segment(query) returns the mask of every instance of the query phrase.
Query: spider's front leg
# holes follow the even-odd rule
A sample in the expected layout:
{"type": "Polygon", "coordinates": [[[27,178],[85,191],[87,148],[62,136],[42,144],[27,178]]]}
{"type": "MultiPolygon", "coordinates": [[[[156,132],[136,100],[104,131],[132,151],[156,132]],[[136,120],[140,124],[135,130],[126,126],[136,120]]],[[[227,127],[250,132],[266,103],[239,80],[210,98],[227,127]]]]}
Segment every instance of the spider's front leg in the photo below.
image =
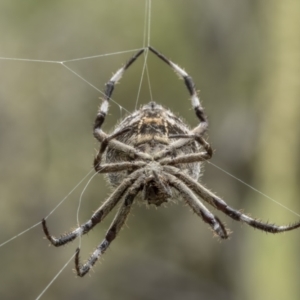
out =
{"type": "Polygon", "coordinates": [[[124,73],[136,60],[144,51],[146,49],[141,49],[133,56],[127,61],[125,65],[116,72],[106,84],[105,95],[104,100],[99,109],[94,123],[94,132],[96,139],[97,137],[97,131],[101,130],[101,128],[105,120],[106,114],[107,116],[109,106],[109,102],[113,93],[115,85],[122,77],[124,73]]]}
{"type": "MultiPolygon", "coordinates": [[[[208,121],[203,108],[199,99],[195,85],[192,77],[181,68],[155,49],[149,45],[149,50],[155,54],[159,58],[172,68],[184,81],[184,83],[190,95],[192,106],[197,117],[199,121],[199,123],[197,127],[193,129],[193,133],[201,137],[206,131],[208,126],[208,121]]],[[[166,148],[155,155],[155,159],[159,159],[164,157],[174,149],[177,149],[183,147],[190,141],[184,137],[176,141],[171,144],[170,147],[166,148]]]]}
{"type": "Polygon", "coordinates": [[[127,61],[125,65],[116,72],[106,84],[105,92],[105,96],[101,105],[97,113],[97,115],[94,124],[94,134],[95,138],[99,140],[100,143],[104,142],[103,141],[103,136],[101,136],[102,131],[101,129],[107,115],[109,106],[109,102],[113,93],[115,85],[121,78],[126,70],[132,65],[135,61],[144,51],[144,49],[141,49],[133,56],[127,61]]]}
{"type": "Polygon", "coordinates": [[[144,180],[146,176],[142,175],[136,181],[128,190],[126,194],[122,205],[118,211],[115,217],[106,234],[105,238],[99,245],[93,253],[85,264],[80,265],[79,255],[80,251],[79,247],[76,251],[75,262],[75,266],[78,276],[83,277],[93,266],[102,254],[106,251],[110,244],[116,237],[123,226],[129,213],[131,207],[135,197],[137,196],[138,192],[142,189],[144,180]]]}

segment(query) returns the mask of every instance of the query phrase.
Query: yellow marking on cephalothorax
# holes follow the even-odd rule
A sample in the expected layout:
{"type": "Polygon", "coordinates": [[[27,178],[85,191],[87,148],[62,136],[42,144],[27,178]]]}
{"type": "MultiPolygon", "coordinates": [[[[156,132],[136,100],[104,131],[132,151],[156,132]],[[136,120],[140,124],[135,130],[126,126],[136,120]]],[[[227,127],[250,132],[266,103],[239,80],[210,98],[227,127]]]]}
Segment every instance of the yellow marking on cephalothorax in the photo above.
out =
{"type": "Polygon", "coordinates": [[[150,134],[140,134],[137,136],[137,140],[136,145],[139,145],[144,143],[148,143],[152,141],[155,141],[162,144],[169,145],[170,142],[168,137],[164,135],[165,136],[150,134]]]}
{"type": "Polygon", "coordinates": [[[143,117],[142,119],[142,123],[145,124],[149,124],[164,125],[165,121],[165,120],[162,119],[164,118],[158,118],[152,117],[154,118],[148,117],[143,117]]]}

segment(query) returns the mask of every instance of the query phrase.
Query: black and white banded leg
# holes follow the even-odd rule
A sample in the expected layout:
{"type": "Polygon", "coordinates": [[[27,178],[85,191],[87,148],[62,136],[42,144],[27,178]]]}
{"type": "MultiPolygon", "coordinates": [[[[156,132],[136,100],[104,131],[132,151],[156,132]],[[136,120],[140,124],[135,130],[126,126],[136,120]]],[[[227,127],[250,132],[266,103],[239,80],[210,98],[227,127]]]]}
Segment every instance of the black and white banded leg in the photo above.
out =
{"type": "Polygon", "coordinates": [[[188,175],[181,172],[176,168],[169,166],[165,166],[164,170],[170,174],[172,174],[181,181],[188,186],[194,192],[202,198],[202,199],[227,215],[231,218],[237,221],[243,222],[250,226],[263,231],[271,233],[278,233],[293,230],[300,227],[300,222],[288,225],[278,225],[267,223],[251,217],[229,206],[226,202],[204,187],[199,183],[188,175]]]}
{"type": "Polygon", "coordinates": [[[220,238],[224,239],[228,239],[228,234],[224,225],[217,217],[213,215],[195,195],[189,187],[184,183],[180,180],[174,176],[164,172],[164,176],[168,179],[170,186],[173,186],[180,194],[186,202],[192,209],[196,214],[202,218],[205,223],[209,224],[211,228],[220,238]]]}
{"type": "Polygon", "coordinates": [[[208,126],[208,121],[200,102],[195,85],[191,76],[190,76],[181,68],[155,49],[153,47],[149,46],[149,50],[152,52],[168,65],[183,79],[186,86],[190,94],[191,98],[192,105],[194,109],[195,113],[198,118],[200,122],[198,126],[192,131],[197,134],[201,135],[205,132],[208,126]]]}
{"type": "Polygon", "coordinates": [[[124,200],[115,217],[106,234],[105,238],[99,245],[89,258],[87,262],[82,265],[80,263],[79,257],[80,251],[79,247],[76,251],[75,261],[75,265],[76,271],[78,276],[83,277],[93,266],[100,257],[106,251],[110,244],[116,237],[124,224],[128,215],[134,199],[140,190],[142,189],[145,178],[144,176],[141,176],[128,190],[125,195],[124,200]]]}
{"type": "Polygon", "coordinates": [[[52,236],[49,232],[45,219],[42,220],[43,229],[46,237],[51,243],[53,245],[57,247],[61,246],[76,239],[76,238],[85,234],[89,232],[92,228],[103,220],[107,215],[118,203],[123,196],[127,189],[143,174],[143,170],[138,170],[129,175],[118,187],[102,205],[97,209],[91,217],[91,219],[86,222],[79,227],[74,230],[59,237],[52,236]]]}
{"type": "Polygon", "coordinates": [[[99,133],[97,132],[101,131],[102,124],[104,123],[106,115],[107,115],[109,106],[109,102],[114,90],[115,85],[122,77],[124,73],[134,62],[144,51],[146,49],[141,49],[130,59],[129,59],[125,65],[116,72],[106,84],[105,95],[105,96],[101,105],[98,111],[94,124],[94,134],[95,138],[99,140],[99,142],[102,142],[102,138],[100,141],[99,138],[99,133]]]}
{"type": "MultiPolygon", "coordinates": [[[[149,45],[149,50],[152,52],[173,69],[184,81],[185,85],[189,92],[191,99],[192,106],[194,110],[196,115],[200,122],[197,127],[194,128],[191,133],[196,135],[201,136],[206,132],[208,125],[208,121],[203,108],[200,102],[195,85],[191,76],[190,76],[181,68],[155,49],[149,45]]],[[[168,153],[172,152],[176,149],[180,148],[190,142],[190,138],[183,138],[174,142],[167,148],[157,153],[155,156],[156,159],[163,157],[168,153]]]]}

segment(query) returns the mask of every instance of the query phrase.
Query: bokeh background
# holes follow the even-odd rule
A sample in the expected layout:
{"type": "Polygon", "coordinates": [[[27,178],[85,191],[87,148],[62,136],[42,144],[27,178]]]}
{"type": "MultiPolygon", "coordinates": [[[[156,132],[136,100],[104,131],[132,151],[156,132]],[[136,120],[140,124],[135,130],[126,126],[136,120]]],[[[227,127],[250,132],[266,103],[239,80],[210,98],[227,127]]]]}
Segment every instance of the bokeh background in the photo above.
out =
{"type": "MultiPolygon", "coordinates": [[[[292,212],[300,212],[299,189],[300,49],[300,1],[290,0],[241,1],[235,0],[180,0],[164,1],[152,0],[151,44],[188,71],[201,91],[200,95],[210,121],[209,139],[215,151],[212,162],[243,181],[255,187],[292,210],[288,211],[207,163],[201,181],[233,206],[264,220],[281,224],[295,222],[300,218],[292,212]]],[[[75,278],[73,260],[43,296],[42,299],[235,299],[300,299],[300,257],[300,230],[278,235],[266,234],[218,214],[233,231],[230,240],[219,242],[203,222],[181,203],[158,209],[135,205],[126,227],[91,273],[82,279],[75,278]]],[[[95,150],[99,147],[92,137],[92,125],[100,100],[100,93],[61,65],[43,62],[28,62],[0,59],[0,196],[0,244],[41,220],[90,171],[95,150]]],[[[145,0],[73,1],[32,1],[2,0],[0,4],[0,57],[59,61],[142,48],[145,17],[145,0]]],[[[40,225],[0,248],[0,299],[35,299],[74,253],[79,242],[60,248],[49,247],[40,225]]],[[[167,66],[149,54],[148,63],[153,98],[182,116],[193,127],[197,123],[184,86],[167,66]]],[[[112,104],[104,129],[108,131],[112,130],[117,121],[135,108],[143,61],[142,59],[130,69],[117,87],[113,99],[126,109],[112,104]]],[[[106,81],[132,54],[128,53],[72,62],[65,64],[102,91],[106,81]]],[[[83,184],[47,220],[52,232],[57,235],[75,226],[78,203],[83,184]]],[[[111,192],[104,179],[100,174],[91,183],[84,194],[79,216],[81,221],[86,220],[111,192]]],[[[86,258],[102,239],[113,215],[82,239],[82,259],[86,258]]],[[[145,80],[138,102],[138,106],[150,101],[149,88],[145,80]]]]}

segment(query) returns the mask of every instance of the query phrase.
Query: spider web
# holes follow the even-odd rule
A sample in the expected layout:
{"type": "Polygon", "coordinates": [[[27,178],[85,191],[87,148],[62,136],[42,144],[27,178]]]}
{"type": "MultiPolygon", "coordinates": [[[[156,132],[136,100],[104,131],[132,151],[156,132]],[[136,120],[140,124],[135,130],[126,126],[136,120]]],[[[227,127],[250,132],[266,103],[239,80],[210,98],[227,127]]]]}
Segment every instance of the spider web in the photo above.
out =
{"type": "MultiPolygon", "coordinates": [[[[13,294],[13,288],[26,277],[31,279],[25,282],[32,287],[28,293],[30,298],[53,298],[54,289],[65,289],[58,295],[68,295],[67,290],[77,293],[96,286],[84,280],[80,289],[74,290],[75,281],[71,280],[66,283],[66,278],[74,276],[68,271],[64,277],[55,281],[64,269],[72,263],[74,256],[73,252],[81,240],[61,249],[45,248],[48,242],[42,239],[40,219],[55,213],[49,220],[53,233],[58,233],[89,217],[91,211],[103,201],[109,192],[102,182],[100,195],[98,181],[103,179],[92,180],[93,172],[89,167],[92,161],[94,144],[91,132],[91,124],[99,104],[104,84],[109,78],[134,52],[150,43],[151,15],[151,0],[139,1],[127,1],[126,5],[114,1],[99,7],[100,20],[97,26],[79,24],[82,6],[64,3],[53,8],[71,19],[58,18],[55,22],[55,10],[45,19],[47,7],[30,4],[8,5],[7,11],[11,11],[15,19],[15,28],[2,29],[2,35],[7,29],[6,36],[12,35],[2,47],[0,60],[2,72],[2,85],[6,87],[0,91],[1,117],[2,157],[10,163],[3,164],[4,182],[2,192],[2,208],[1,227],[4,228],[2,241],[3,261],[8,261],[3,269],[10,269],[12,273],[18,274],[22,268],[22,275],[7,278],[3,285],[11,286],[2,297],[7,298],[13,294]],[[28,30],[22,38],[17,18],[21,12],[27,16],[28,30]],[[39,24],[46,27],[47,21],[54,29],[49,34],[35,26],[39,24]],[[92,38],[87,39],[85,31],[80,31],[85,25],[89,28],[88,33],[92,38]],[[70,192],[60,201],[52,200],[60,198],[69,187],[70,192]],[[64,57],[58,59],[60,51],[65,46],[64,57]],[[88,200],[80,210],[80,205],[83,198],[88,200]],[[62,259],[52,268],[53,263],[58,257],[62,259]],[[123,20],[118,12],[123,10],[125,15],[123,20]],[[119,38],[122,25],[126,29],[119,38]],[[79,199],[79,205],[74,205],[74,200],[79,199]],[[135,12],[128,8],[134,4],[135,12]],[[38,50],[32,48],[32,40],[38,50]],[[18,44],[12,39],[18,37],[18,44]],[[65,203],[72,193],[72,199],[65,203]],[[107,8],[107,13],[100,12],[107,8]],[[11,190],[16,190],[11,197],[11,190]],[[99,199],[92,202],[88,199],[99,199]],[[139,37],[139,41],[131,37],[139,37]],[[134,17],[134,22],[128,21],[134,17]],[[40,278],[43,273],[46,277],[40,278]],[[87,189],[87,183],[91,183],[87,189]]],[[[187,120],[194,117],[189,103],[171,99],[187,99],[184,87],[175,81],[171,72],[153,60],[153,70],[159,70],[163,75],[157,86],[151,84],[146,56],[127,72],[115,93],[104,130],[112,129],[117,120],[138,107],[143,99],[154,99],[166,106],[180,111],[183,105],[187,120]],[[165,90],[169,85],[173,89],[170,102],[164,100],[168,95],[165,90]]],[[[194,75],[198,67],[186,65],[180,48],[176,57],[171,50],[166,51],[158,47],[175,61],[186,67],[194,75]]],[[[97,229],[97,234],[91,241],[85,240],[87,251],[91,251],[101,239],[109,222],[102,224],[103,231],[97,229]]],[[[121,250],[114,249],[107,252],[114,256],[131,254],[131,248],[124,239],[121,250]]],[[[109,261],[101,266],[104,275],[111,270],[118,270],[118,266],[110,258],[104,257],[109,261]]],[[[84,13],[93,15],[94,2],[84,2],[84,13]]],[[[170,18],[171,12],[156,20],[155,31],[159,32],[158,24],[170,18]]],[[[109,287],[114,282],[117,272],[112,271],[105,282],[109,287]]],[[[156,257],[144,255],[146,260],[158,265],[156,257]]],[[[220,180],[217,180],[212,188],[222,195],[218,188],[220,180]]],[[[181,34],[179,25],[174,34],[174,40],[181,34]]],[[[3,23],[10,24],[8,15],[1,18],[3,23]]],[[[154,15],[158,17],[158,10],[166,8],[155,3],[158,7],[154,15]]],[[[194,275],[186,274],[190,281],[196,281],[194,275]]],[[[92,281],[101,281],[96,275],[92,275],[92,281]]],[[[164,262],[175,273],[180,271],[164,262]]],[[[166,26],[166,32],[172,32],[171,27],[166,26]]],[[[205,105],[208,111],[210,106],[205,99],[205,105]]],[[[103,298],[109,299],[109,295],[104,293],[103,298]]],[[[154,39],[156,45],[164,44],[154,39]]],[[[184,230],[194,225],[188,223],[184,230]]],[[[197,230],[202,226],[195,222],[197,230]]],[[[140,252],[146,249],[141,244],[140,252]]],[[[174,6],[181,5],[176,0],[174,6]]],[[[244,183],[238,176],[234,178],[244,183]]],[[[99,290],[104,291],[103,284],[99,290]]],[[[183,48],[190,46],[184,43],[183,48]]],[[[137,212],[134,219],[138,219],[137,212]]]]}

